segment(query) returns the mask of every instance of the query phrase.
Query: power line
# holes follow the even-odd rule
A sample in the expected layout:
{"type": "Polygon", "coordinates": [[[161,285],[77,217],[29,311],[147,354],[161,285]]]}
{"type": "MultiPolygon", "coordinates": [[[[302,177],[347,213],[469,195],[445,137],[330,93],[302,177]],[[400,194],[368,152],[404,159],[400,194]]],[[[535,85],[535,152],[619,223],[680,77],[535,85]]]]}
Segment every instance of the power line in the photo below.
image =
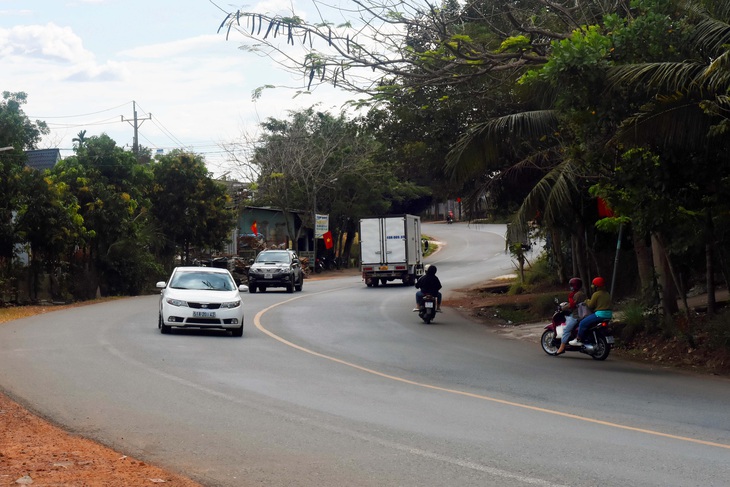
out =
{"type": "Polygon", "coordinates": [[[133,152],[136,156],[139,151],[138,135],[138,131],[139,127],[144,121],[148,119],[152,119],[152,114],[150,113],[147,118],[139,119],[138,118],[136,107],[136,102],[132,100],[133,108],[133,120],[126,120],[122,114],[121,118],[122,121],[133,122],[134,135],[133,142],[133,152]]]}
{"type": "Polygon", "coordinates": [[[94,112],[83,114],[75,115],[53,116],[32,116],[28,115],[29,118],[36,119],[48,119],[71,118],[75,118],[93,115],[106,112],[108,111],[117,110],[122,107],[128,104],[130,102],[126,102],[121,105],[114,107],[94,112]]]}
{"type": "MultiPolygon", "coordinates": [[[[174,142],[182,148],[186,145],[180,141],[177,137],[173,135],[171,131],[166,128],[159,119],[157,116],[152,122],[155,125],[166,135],[174,142]]],[[[141,106],[140,107],[143,113],[147,113],[141,106]]]]}

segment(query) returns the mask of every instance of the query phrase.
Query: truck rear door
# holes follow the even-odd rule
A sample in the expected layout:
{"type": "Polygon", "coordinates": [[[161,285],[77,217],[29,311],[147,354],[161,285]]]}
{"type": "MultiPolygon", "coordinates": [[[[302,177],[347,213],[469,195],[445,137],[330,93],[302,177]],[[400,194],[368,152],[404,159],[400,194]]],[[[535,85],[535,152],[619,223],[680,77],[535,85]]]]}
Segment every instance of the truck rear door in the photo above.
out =
{"type": "Polygon", "coordinates": [[[406,245],[405,222],[404,218],[398,217],[383,218],[383,225],[385,248],[385,252],[384,263],[403,263],[407,262],[406,245]]]}
{"type": "Polygon", "coordinates": [[[381,227],[381,219],[377,218],[372,218],[368,219],[364,219],[360,221],[360,229],[361,261],[363,265],[368,264],[380,264],[383,260],[384,249],[382,244],[381,227]]]}

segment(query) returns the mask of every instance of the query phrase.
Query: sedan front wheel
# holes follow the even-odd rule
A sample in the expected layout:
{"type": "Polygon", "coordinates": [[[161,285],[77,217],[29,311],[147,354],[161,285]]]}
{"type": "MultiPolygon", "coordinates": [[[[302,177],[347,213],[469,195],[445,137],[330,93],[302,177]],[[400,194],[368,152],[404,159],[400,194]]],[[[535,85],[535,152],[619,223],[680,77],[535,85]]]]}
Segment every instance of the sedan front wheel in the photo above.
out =
{"type": "Polygon", "coordinates": [[[167,334],[171,333],[172,327],[165,325],[163,319],[162,314],[159,314],[158,321],[158,327],[160,330],[162,334],[167,334]]]}

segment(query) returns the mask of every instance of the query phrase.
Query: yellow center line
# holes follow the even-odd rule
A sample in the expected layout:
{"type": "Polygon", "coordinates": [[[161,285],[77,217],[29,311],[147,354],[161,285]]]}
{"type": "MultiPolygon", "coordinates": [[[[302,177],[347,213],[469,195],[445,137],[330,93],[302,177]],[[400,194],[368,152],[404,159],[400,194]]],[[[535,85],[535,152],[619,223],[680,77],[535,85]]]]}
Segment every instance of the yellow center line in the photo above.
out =
{"type": "MultiPolygon", "coordinates": [[[[261,317],[267,312],[276,307],[307,296],[299,296],[272,305],[255,314],[254,323],[257,329],[274,339],[288,346],[314,356],[334,362],[374,375],[391,380],[423,388],[472,398],[490,402],[548,414],[581,421],[639,433],[719,448],[730,449],[730,445],[726,444],[708,441],[646,429],[634,427],[563,412],[496,398],[488,396],[437,386],[391,375],[331,356],[320,353],[289,341],[265,328],[261,323],[261,317]]],[[[328,293],[344,288],[340,288],[321,292],[316,294],[328,293]]]]}

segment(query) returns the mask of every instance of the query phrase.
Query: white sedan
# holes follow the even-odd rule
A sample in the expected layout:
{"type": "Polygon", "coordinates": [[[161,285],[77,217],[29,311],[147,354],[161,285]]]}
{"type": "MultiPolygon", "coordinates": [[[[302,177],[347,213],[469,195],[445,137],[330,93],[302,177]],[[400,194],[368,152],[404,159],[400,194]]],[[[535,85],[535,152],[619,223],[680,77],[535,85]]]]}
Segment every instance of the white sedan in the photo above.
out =
{"type": "Polygon", "coordinates": [[[228,269],[208,267],[188,267],[182,266],[174,269],[168,282],[161,281],[157,283],[157,287],[162,289],[160,297],[158,327],[163,334],[170,333],[173,327],[202,329],[206,328],[230,330],[233,336],[241,337],[243,333],[244,315],[240,293],[249,290],[245,285],[237,286],[228,269]]]}

